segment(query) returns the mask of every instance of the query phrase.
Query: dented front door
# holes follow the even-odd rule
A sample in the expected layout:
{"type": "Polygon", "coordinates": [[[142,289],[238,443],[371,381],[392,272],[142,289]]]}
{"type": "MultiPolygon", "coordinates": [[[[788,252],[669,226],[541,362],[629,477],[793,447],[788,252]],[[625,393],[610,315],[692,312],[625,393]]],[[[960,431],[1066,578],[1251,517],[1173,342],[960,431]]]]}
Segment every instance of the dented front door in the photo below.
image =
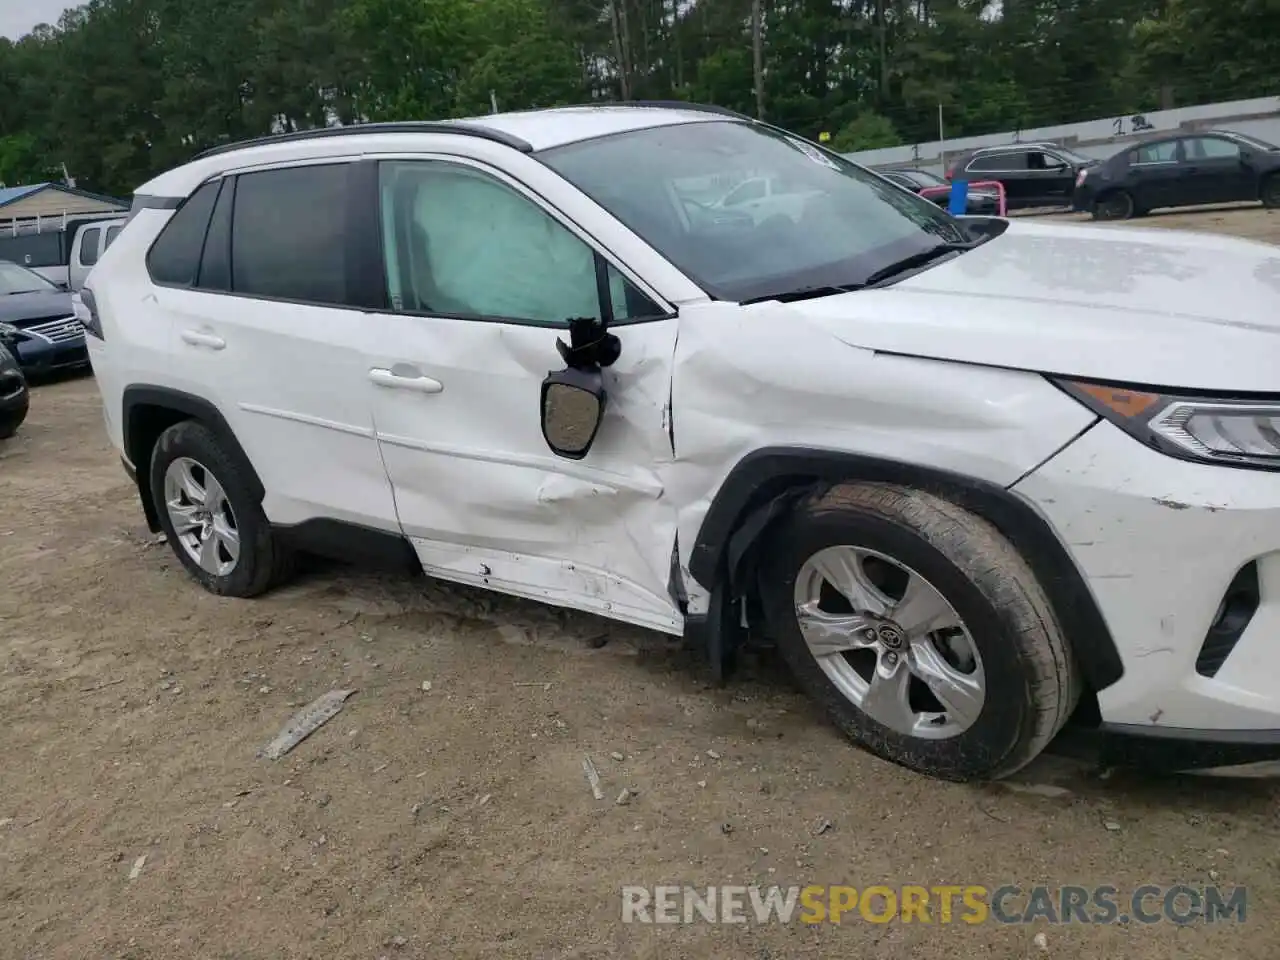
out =
{"type": "Polygon", "coordinates": [[[541,437],[538,390],[547,371],[561,366],[555,340],[566,331],[466,319],[384,315],[368,319],[384,325],[395,351],[372,359],[372,367],[406,379],[402,386],[385,381],[375,393],[374,419],[380,448],[393,488],[400,522],[429,574],[596,613],[677,634],[684,623],[667,592],[676,520],[675,511],[663,496],[664,476],[672,460],[668,413],[676,318],[614,328],[624,347],[619,361],[604,372],[609,404],[596,441],[585,460],[571,461],[553,455],[541,437]]]}

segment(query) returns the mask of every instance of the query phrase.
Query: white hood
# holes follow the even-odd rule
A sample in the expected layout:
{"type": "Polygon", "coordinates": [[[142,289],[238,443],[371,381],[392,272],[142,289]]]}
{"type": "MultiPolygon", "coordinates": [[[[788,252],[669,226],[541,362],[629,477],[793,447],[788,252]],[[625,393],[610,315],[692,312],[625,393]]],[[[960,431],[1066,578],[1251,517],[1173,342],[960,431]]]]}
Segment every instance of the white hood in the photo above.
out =
{"type": "Polygon", "coordinates": [[[1104,380],[1224,392],[1280,392],[1280,247],[1212,234],[1012,221],[1004,234],[969,252],[890,287],[794,303],[790,305],[846,343],[882,351],[1104,380]]]}

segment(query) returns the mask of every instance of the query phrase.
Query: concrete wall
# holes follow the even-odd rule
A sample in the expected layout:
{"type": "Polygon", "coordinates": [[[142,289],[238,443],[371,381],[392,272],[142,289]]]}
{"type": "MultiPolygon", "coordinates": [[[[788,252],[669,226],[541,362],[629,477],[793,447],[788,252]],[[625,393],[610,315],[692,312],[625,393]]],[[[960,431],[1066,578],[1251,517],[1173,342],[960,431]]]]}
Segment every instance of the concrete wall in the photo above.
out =
{"type": "Polygon", "coordinates": [[[126,209],[106,201],[62,191],[52,187],[46,187],[0,208],[0,230],[5,222],[15,219],[61,216],[64,212],[69,215],[80,214],[117,212],[126,209]]]}
{"type": "Polygon", "coordinates": [[[1214,128],[1224,128],[1251,135],[1272,143],[1280,144],[1280,97],[1270,97],[1159,111],[1145,114],[1105,118],[1085,122],[938,141],[845,154],[860,164],[881,168],[914,167],[942,174],[945,160],[967,150],[1022,141],[1054,141],[1086,156],[1106,159],[1134,143],[1163,133],[1192,132],[1214,128]]]}

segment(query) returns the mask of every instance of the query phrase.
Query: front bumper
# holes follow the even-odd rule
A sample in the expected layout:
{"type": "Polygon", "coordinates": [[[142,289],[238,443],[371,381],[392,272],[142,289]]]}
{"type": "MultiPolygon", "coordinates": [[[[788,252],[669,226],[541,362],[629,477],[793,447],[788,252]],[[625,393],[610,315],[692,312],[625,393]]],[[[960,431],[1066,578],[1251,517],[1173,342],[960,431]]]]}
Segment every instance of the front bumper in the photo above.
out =
{"type": "Polygon", "coordinates": [[[1167,769],[1199,769],[1280,759],[1280,527],[1280,474],[1175,460],[1146,447],[1105,420],[1012,488],[1048,518],[1080,570],[1112,635],[1124,667],[1124,676],[1097,694],[1104,730],[1117,758],[1147,759],[1167,769]],[[1217,625],[1228,586],[1250,564],[1256,570],[1257,595],[1252,609],[1216,669],[1206,668],[1201,653],[1212,626],[1217,625]]]}
{"type": "Polygon", "coordinates": [[[1098,758],[1103,766],[1117,766],[1160,773],[1177,772],[1216,776],[1273,778],[1280,775],[1280,729],[1256,730],[1219,730],[1167,729],[1151,725],[1103,724],[1098,758]]]}
{"type": "Polygon", "coordinates": [[[56,341],[36,336],[27,336],[17,342],[13,350],[23,371],[29,375],[55,372],[60,370],[83,367],[90,363],[85,337],[81,335],[56,341]]]}

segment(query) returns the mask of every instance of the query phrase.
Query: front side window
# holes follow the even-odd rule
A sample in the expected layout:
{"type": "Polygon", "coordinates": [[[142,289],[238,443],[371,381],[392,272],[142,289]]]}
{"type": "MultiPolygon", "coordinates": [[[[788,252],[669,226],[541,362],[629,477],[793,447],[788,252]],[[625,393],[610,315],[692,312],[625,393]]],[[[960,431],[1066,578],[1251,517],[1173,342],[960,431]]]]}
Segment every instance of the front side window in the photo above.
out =
{"type": "Polygon", "coordinates": [[[102,248],[105,251],[113,243],[122,230],[122,226],[118,225],[107,228],[102,248]]]}
{"type": "Polygon", "coordinates": [[[346,253],[348,238],[346,228],[349,166],[343,163],[295,167],[243,174],[236,179],[231,249],[231,272],[233,291],[244,295],[327,305],[347,305],[346,253]]]}
{"type": "Polygon", "coordinates": [[[58,289],[56,285],[33,271],[13,263],[0,261],[0,296],[14,295],[18,294],[54,291],[58,289]]]}
{"type": "Polygon", "coordinates": [[[1240,157],[1240,148],[1238,144],[1222,138],[1212,137],[1193,138],[1188,141],[1186,153],[1189,160],[1213,159],[1234,159],[1240,157]]]}
{"type": "Polygon", "coordinates": [[[602,291],[597,275],[596,253],[590,246],[528,197],[492,176],[468,166],[442,161],[387,161],[380,166],[381,215],[389,301],[393,310],[430,315],[501,320],[565,328],[573,317],[600,317],[604,292],[616,321],[656,318],[662,311],[611,266],[607,267],[607,291],[602,291]]]}
{"type": "Polygon", "coordinates": [[[1042,151],[1032,151],[1026,154],[1028,168],[1035,170],[1060,170],[1068,165],[1066,161],[1054,153],[1042,151]]]}
{"type": "Polygon", "coordinates": [[[934,204],[899,189],[868,170],[781,131],[735,120],[714,120],[636,130],[540,151],[541,160],[597,202],[715,298],[738,301],[813,285],[854,284],[902,257],[966,238],[960,224],[934,204]],[[724,216],[721,209],[703,207],[697,200],[710,178],[735,173],[740,180],[785,181],[787,192],[771,196],[759,215],[724,216]]]}

